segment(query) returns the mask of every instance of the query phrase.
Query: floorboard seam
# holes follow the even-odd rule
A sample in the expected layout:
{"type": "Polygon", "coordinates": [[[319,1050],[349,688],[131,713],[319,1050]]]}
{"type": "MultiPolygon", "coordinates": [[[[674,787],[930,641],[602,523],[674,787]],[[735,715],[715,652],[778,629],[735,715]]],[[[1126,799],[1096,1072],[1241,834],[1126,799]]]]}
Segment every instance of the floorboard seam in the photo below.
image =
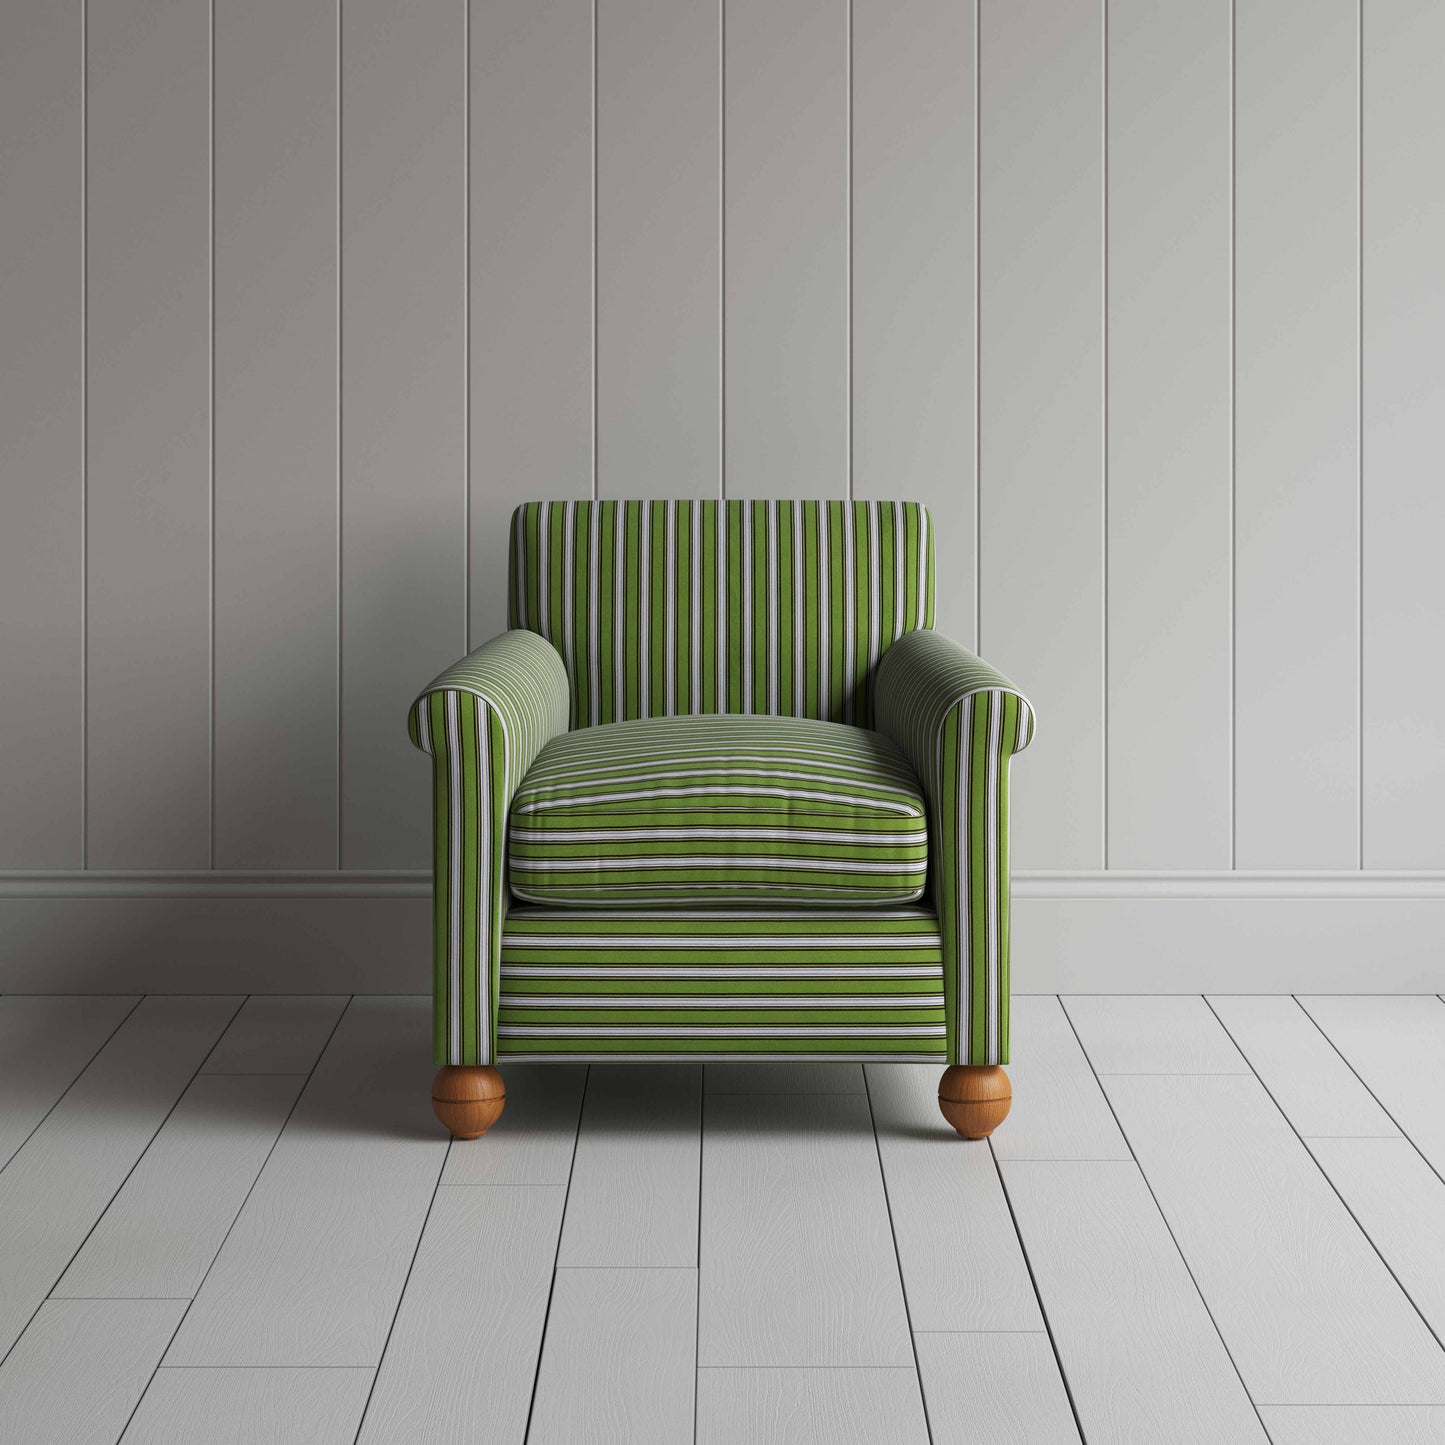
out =
{"type": "Polygon", "coordinates": [[[870,1128],[874,1141],[880,1181],[884,1196],[899,1283],[905,1309],[905,1321],[908,1332],[910,1349],[913,1355],[913,1370],[925,1421],[925,1428],[931,1445],[933,1440],[933,1432],[913,1328],[906,1280],[904,1276],[894,1223],[886,1170],[883,1163],[866,1064],[863,1068],[864,1078],[864,1092],[869,1112],[870,1128]]]}
{"type": "MultiPolygon", "coordinates": [[[[1408,1141],[1430,1170],[1445,1185],[1445,1176],[1420,1148],[1334,1041],[1297,995],[1288,995],[1328,1044],[1399,1132],[1400,1136],[1408,1141]]],[[[1377,997],[1374,995],[1363,995],[1363,997],[1377,997]]]]}
{"type": "MultiPolygon", "coordinates": [[[[1310,1160],[1344,1208],[1352,1221],[1438,1345],[1445,1350],[1445,1344],[1371,1236],[1327,1171],[1310,1149],[1307,1141],[1299,1132],[1266,1083],[1250,1063],[1254,1077],[1280,1116],[1301,1144],[1310,1160]]],[[[1235,1046],[1239,1047],[1222,1018],[1216,1013],[1206,995],[1205,1002],[1235,1046]]]]}
{"type": "Polygon", "coordinates": [[[524,1445],[529,1437],[534,1414],[547,1333],[555,1291],[561,1245],[565,1233],[567,1209],[574,1172],[582,1119],[584,1116],[592,1065],[587,1064],[574,1129],[574,1136],[567,1181],[564,1191],[563,1207],[558,1223],[553,1267],[550,1275],[547,1300],[541,1333],[538,1342],[532,1387],[522,1439],[524,1445]]]}
{"type": "MultiPolygon", "coordinates": [[[[1047,1310],[1009,1192],[1005,1176],[991,1138],[985,1141],[990,1153],[1035,1297],[1044,1325],[1044,1330],[1050,1346],[1081,1445],[1087,1445],[1087,1434],[1083,1426],[1074,1395],[1048,1316],[1047,1310]]],[[[1056,1161],[1031,1161],[1036,1162],[1060,1162],[1056,1161]]]]}
{"type": "MultiPolygon", "coordinates": [[[[131,1422],[155,1380],[158,1371],[162,1368],[165,1357],[184,1323],[185,1319],[188,1315],[189,1309],[199,1295],[217,1259],[224,1248],[225,1244],[234,1228],[236,1222],[240,1217],[266,1166],[305,1091],[306,1086],[304,1084],[297,1094],[270,1147],[267,1152],[266,1156],[246,1192],[244,1197],[214,1254],[210,1263],[207,1267],[200,1282],[197,1286],[195,1292],[190,1298],[191,1303],[183,1311],[170,1340],[167,1344],[166,1349],[162,1351],[156,1366],[147,1382],[145,1387],[141,1392],[118,1438],[122,1439],[131,1422]]],[[[310,1076],[314,1073],[331,1042],[342,1019],[350,1008],[354,996],[348,996],[347,1003],[340,1012],[336,1021],[321,1048],[318,1052],[316,1060],[307,1076],[308,1083],[310,1076]]],[[[243,1000],[236,1014],[232,1016],[232,1023],[251,996],[247,995],[243,1000]]],[[[207,1058],[224,1036],[227,1030],[223,1029],[217,1039],[217,1044],[212,1046],[212,1050],[207,1052],[207,1058]]],[[[200,1073],[200,1068],[198,1068],[196,1078],[200,1073]]],[[[100,1217],[104,1218],[104,1210],[100,1217]]],[[[205,1066],[203,1059],[201,1067],[205,1066]]],[[[184,1097],[184,1090],[181,1096],[184,1097]]],[[[188,1083],[187,1088],[191,1087],[188,1083]]]]}
{"type": "Polygon", "coordinates": [[[374,1368],[365,1404],[357,1422],[353,1443],[359,1441],[391,1340],[400,1313],[440,1186],[440,1182],[455,1139],[449,1136],[430,1199],[419,1230],[413,1252],[393,1313],[382,1348],[374,1368]]]}
{"type": "MultiPolygon", "coordinates": [[[[20,1151],[80,1079],[99,1055],[144,1001],[145,995],[138,996],[131,1007],[121,1018],[76,1072],[70,1082],[16,1147],[8,1159],[0,1164],[1,1174],[17,1156],[20,1151]]],[[[39,997],[51,997],[46,994],[39,997]]]]}
{"type": "MultiPolygon", "coordinates": [[[[53,1298],[53,1291],[75,1260],[178,1106],[204,1066],[205,1061],[214,1050],[244,1004],[246,996],[238,996],[240,1001],[224,1026],[218,1031],[215,1041],[206,1051],[192,1075],[185,1083],[149,1138],[93,1220],[82,1239],[56,1276],[41,1302],[32,1313],[8,1350],[0,1358],[1,1367],[19,1344],[46,1302],[53,1298]]],[[[142,995],[135,1008],[140,1007],[148,995],[142,995]]],[[[134,1009],[127,1014],[127,1020],[135,1013],[134,1009]]]]}
{"type": "Polygon", "coordinates": [[[1084,1056],[1099,1083],[1100,1090],[1130,1153],[1131,1159],[1150,1196],[1205,1311],[1261,1427],[1266,1440],[1271,1438],[1259,1407],[1242,1375],[1227,1342],[1199,1285],[1192,1268],[1156,1195],[1154,1189],[1136,1155],[1134,1148],[1094,1065],[1061,996],[1060,1004],[1084,1056]]]}

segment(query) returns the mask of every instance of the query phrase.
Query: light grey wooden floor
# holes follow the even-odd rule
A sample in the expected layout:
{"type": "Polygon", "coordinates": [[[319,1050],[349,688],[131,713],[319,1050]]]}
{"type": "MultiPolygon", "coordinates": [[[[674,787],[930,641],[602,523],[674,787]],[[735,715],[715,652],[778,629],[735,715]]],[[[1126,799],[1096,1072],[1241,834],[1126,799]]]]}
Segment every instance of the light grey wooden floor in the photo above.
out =
{"type": "Polygon", "coordinates": [[[933,1066],[513,1066],[504,1119],[484,1141],[449,1145],[428,1111],[428,1005],[422,998],[6,998],[0,1007],[0,1443],[437,1442],[961,1445],[965,1442],[1273,1442],[1277,1445],[1445,1442],[1445,1008],[1438,997],[1024,997],[1014,1001],[1014,1113],[990,1145],[959,1142],[937,1116],[933,1066]]]}

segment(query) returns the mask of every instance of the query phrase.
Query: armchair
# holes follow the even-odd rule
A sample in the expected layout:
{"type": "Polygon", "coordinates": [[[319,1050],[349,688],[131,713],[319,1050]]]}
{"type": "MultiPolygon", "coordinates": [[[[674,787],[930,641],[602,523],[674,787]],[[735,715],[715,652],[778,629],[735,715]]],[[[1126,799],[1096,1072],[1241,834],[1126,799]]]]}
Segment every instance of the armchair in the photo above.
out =
{"type": "Polygon", "coordinates": [[[832,1059],[934,1061],[947,1066],[938,1092],[944,1117],[966,1138],[985,1138],[1006,1115],[1009,1008],[1008,760],[1032,739],[1032,708],[999,672],[933,630],[933,553],[930,514],[914,502],[530,502],[515,512],[510,535],[510,627],[426,687],[410,711],[410,738],[434,760],[434,1109],[455,1136],[477,1138],[500,1116],[505,1096],[497,1063],[514,1060],[832,1059]]]}

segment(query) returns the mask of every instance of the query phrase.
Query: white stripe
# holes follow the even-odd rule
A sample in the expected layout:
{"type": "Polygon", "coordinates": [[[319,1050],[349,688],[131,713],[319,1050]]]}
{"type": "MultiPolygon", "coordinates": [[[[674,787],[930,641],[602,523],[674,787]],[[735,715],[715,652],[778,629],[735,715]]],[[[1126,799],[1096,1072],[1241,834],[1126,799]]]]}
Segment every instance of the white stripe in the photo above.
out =
{"type": "Polygon", "coordinates": [[[448,962],[449,1007],[447,1015],[449,1058],[459,1064],[462,1060],[462,1030],[459,1010],[461,995],[461,889],[462,845],[455,822],[462,818],[462,764],[460,754],[459,699],[455,693],[447,693],[444,700],[448,754],[448,817],[454,822],[450,830],[447,862],[449,883],[448,962]]]}
{"type": "Polygon", "coordinates": [[[555,978],[560,981],[576,978],[646,978],[673,979],[752,978],[765,979],[798,978],[820,978],[889,980],[897,978],[921,978],[938,977],[939,971],[936,965],[897,965],[861,964],[853,966],[813,966],[794,964],[772,966],[680,965],[643,966],[631,965],[544,964],[528,965],[507,962],[502,965],[503,993],[508,978],[555,978]]]}
{"type": "Polygon", "coordinates": [[[943,1036],[945,1029],[943,1024],[839,1024],[715,1025],[605,1024],[588,1022],[584,1024],[502,1024],[498,1030],[500,1036],[619,1037],[933,1037],[943,1036]]]}
{"type": "Polygon", "coordinates": [[[689,1049],[664,1052],[642,1052],[632,1049],[609,1052],[593,1052],[556,1049],[542,1051],[510,1048],[501,1051],[507,1062],[540,1062],[567,1061],[587,1063],[610,1063],[745,1062],[794,1061],[802,1063],[816,1063],[834,1061],[896,1063],[912,1062],[936,1064],[945,1057],[945,1049],[920,1050],[836,1052],[807,1049],[791,1051],[761,1050],[714,1051],[689,1049]]]}
{"type": "Polygon", "coordinates": [[[631,1010],[708,1008],[743,1010],[764,1010],[774,1008],[860,1009],[876,1007],[881,1009],[942,1008],[944,994],[881,995],[864,992],[818,994],[799,996],[760,994],[712,996],[694,995],[666,996],[648,993],[633,995],[593,995],[509,993],[503,988],[500,1003],[509,1008],[627,1009],[631,1010]]]}

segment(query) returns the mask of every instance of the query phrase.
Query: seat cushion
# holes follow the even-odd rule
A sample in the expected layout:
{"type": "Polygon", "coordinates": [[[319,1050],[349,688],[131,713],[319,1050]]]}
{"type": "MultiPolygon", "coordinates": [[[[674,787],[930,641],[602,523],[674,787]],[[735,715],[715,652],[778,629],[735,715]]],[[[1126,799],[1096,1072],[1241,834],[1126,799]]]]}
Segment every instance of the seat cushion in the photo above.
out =
{"type": "Polygon", "coordinates": [[[525,776],[512,804],[508,846],[511,889],[522,900],[555,906],[636,907],[651,904],[799,904],[889,905],[917,900],[926,886],[927,820],[919,786],[901,752],[881,734],[840,724],[788,717],[715,715],[629,721],[583,729],[549,741],[525,776]]]}
{"type": "Polygon", "coordinates": [[[942,945],[936,914],[927,905],[866,911],[769,909],[566,910],[514,907],[506,916],[501,947],[497,1051],[515,1059],[734,1059],[796,1057],[942,1061],[946,1048],[942,945]]]}

